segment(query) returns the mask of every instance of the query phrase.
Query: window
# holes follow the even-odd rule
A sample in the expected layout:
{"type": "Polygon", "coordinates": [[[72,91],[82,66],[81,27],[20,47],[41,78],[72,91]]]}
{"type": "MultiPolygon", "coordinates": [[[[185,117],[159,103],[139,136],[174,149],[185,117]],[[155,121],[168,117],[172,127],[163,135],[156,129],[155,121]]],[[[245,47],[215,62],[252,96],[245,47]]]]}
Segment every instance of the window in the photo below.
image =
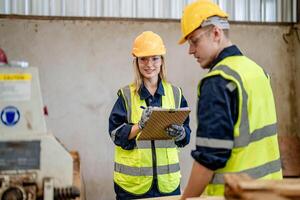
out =
{"type": "MultiPolygon", "coordinates": [[[[0,14],[40,15],[51,16],[71,16],[104,17],[145,18],[180,19],[182,12],[185,5],[194,1],[195,0],[0,0],[0,14]]],[[[269,22],[297,22],[297,16],[297,0],[214,0],[215,3],[219,4],[222,9],[229,13],[231,21],[269,22]]]]}

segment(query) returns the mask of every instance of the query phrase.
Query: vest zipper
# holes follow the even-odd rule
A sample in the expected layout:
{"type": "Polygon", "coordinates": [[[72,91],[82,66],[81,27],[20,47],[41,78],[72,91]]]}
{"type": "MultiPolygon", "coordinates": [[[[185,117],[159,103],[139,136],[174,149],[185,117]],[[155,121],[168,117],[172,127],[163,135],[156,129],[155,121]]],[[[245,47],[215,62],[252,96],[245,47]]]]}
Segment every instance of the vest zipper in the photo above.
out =
{"type": "Polygon", "coordinates": [[[154,140],[151,140],[151,146],[152,154],[153,170],[153,181],[157,181],[157,165],[156,156],[155,145],[154,140]]]}

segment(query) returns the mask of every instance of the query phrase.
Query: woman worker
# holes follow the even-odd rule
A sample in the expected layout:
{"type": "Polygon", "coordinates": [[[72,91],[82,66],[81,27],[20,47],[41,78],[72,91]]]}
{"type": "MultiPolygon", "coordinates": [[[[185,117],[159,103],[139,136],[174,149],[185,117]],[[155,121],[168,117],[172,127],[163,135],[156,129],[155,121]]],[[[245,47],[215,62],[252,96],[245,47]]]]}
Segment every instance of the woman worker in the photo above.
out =
{"type": "Polygon", "coordinates": [[[166,129],[166,133],[174,139],[170,140],[158,140],[144,141],[136,140],[136,136],[145,126],[154,107],[168,108],[166,109],[188,107],[187,102],[184,97],[180,88],[172,85],[166,81],[166,68],[164,60],[166,49],[160,36],[150,31],[146,31],[135,38],[132,51],[135,76],[134,82],[120,89],[118,93],[118,98],[111,112],[109,120],[109,130],[110,136],[115,145],[114,183],[114,187],[116,194],[116,199],[132,199],[176,195],[180,195],[180,171],[177,147],[183,147],[189,143],[190,135],[189,118],[186,119],[183,125],[173,124],[166,129]]]}

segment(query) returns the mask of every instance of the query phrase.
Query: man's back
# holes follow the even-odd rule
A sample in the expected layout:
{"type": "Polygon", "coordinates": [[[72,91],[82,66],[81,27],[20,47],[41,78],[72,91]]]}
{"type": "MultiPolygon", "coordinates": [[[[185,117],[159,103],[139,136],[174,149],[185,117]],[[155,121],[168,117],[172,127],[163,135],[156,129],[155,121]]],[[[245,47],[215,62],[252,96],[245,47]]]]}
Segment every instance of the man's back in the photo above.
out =
{"type": "Polygon", "coordinates": [[[214,195],[223,193],[223,188],[216,188],[216,184],[224,184],[223,177],[224,173],[232,173],[247,172],[252,178],[274,179],[278,179],[282,178],[280,159],[277,137],[276,124],[276,113],[273,95],[270,83],[269,76],[265,73],[263,69],[251,60],[244,56],[231,56],[224,59],[220,62],[207,74],[205,78],[213,76],[219,75],[235,84],[238,90],[238,98],[239,104],[238,115],[238,119],[234,126],[234,141],[231,155],[224,168],[219,169],[215,171],[215,175],[207,190],[208,194],[214,195]]]}

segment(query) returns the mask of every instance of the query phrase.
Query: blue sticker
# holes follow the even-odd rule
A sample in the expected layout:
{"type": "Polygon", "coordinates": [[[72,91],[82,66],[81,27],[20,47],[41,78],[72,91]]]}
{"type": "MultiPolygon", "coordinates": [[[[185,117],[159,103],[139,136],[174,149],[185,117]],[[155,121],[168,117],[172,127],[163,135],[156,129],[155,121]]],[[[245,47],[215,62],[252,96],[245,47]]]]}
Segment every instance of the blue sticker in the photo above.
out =
{"type": "Polygon", "coordinates": [[[20,118],[20,113],[18,109],[16,107],[12,106],[8,106],[4,108],[1,112],[1,119],[2,123],[6,125],[7,126],[13,126],[19,122],[20,118]]]}

